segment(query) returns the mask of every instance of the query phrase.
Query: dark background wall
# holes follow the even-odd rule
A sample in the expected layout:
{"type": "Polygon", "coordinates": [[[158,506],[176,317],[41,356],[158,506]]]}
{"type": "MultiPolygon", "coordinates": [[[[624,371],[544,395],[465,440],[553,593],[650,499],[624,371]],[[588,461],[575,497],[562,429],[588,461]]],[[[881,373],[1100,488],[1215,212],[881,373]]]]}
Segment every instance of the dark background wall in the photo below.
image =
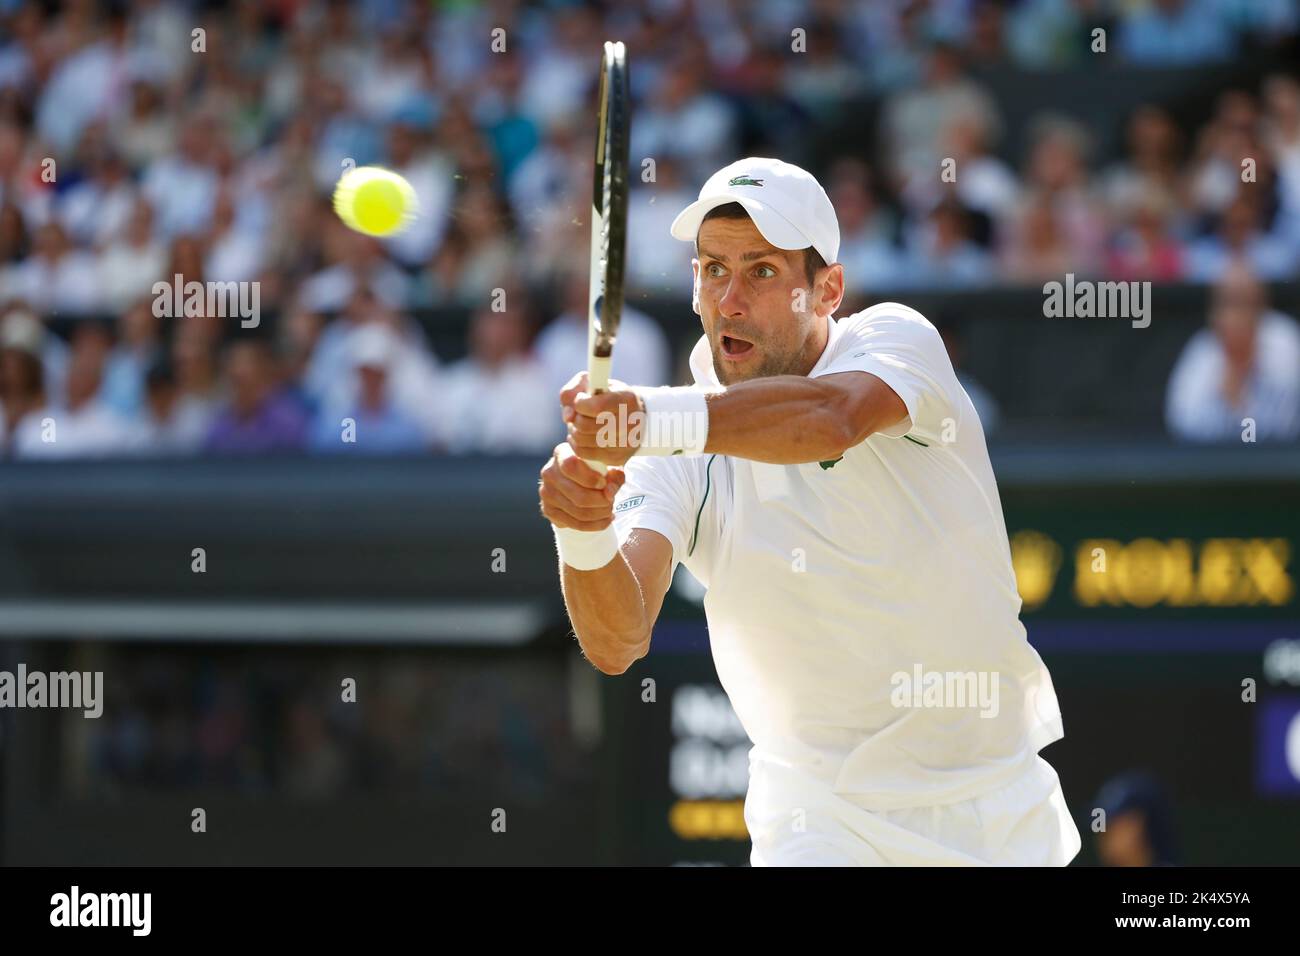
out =
{"type": "MultiPolygon", "coordinates": [[[[685,582],[669,596],[651,655],[618,679],[602,677],[582,661],[561,615],[550,534],[533,503],[537,460],[463,459],[324,464],[307,460],[6,466],[0,485],[0,623],[4,668],[103,670],[106,713],[95,721],[67,711],[3,710],[0,858],[7,863],[581,863],[743,862],[748,847],[736,825],[747,742],[730,730],[707,650],[702,613],[685,582]],[[193,808],[208,812],[208,833],[189,832],[193,808]],[[357,703],[340,702],[341,680],[357,681],[357,703]],[[207,572],[191,571],[195,547],[206,549],[207,572]],[[490,828],[496,810],[506,811],[506,833],[490,828]],[[645,701],[645,679],[655,680],[655,701],[645,701]]],[[[1173,793],[1188,863],[1293,863],[1300,859],[1299,778],[1280,790],[1265,779],[1285,758],[1270,727],[1300,711],[1300,675],[1264,667],[1268,649],[1298,642],[1294,553],[1300,540],[1300,454],[1284,448],[1194,449],[1139,444],[1074,442],[1071,447],[1004,444],[994,455],[1026,607],[1023,617],[1059,688],[1068,735],[1044,753],[1060,772],[1071,807],[1085,829],[1098,787],[1112,774],[1139,767],[1156,772],[1173,793]],[[1079,592],[1079,551],[1092,539],[1112,540],[1127,583],[1112,587],[1115,603],[1092,603],[1079,592]],[[1207,554],[1227,548],[1237,555],[1233,589],[1214,591],[1207,554]],[[1248,568],[1244,541],[1284,542],[1281,566],[1248,568]],[[1259,702],[1241,702],[1241,680],[1258,681],[1259,702]],[[1177,542],[1187,542],[1190,564],[1179,564],[1177,542]]]]}

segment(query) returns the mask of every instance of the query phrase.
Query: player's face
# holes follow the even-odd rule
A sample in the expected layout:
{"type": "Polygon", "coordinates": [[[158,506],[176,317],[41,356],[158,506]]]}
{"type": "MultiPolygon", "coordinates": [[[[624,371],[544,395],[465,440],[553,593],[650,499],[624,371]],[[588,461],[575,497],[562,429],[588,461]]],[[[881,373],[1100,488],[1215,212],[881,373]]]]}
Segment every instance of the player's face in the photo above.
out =
{"type": "Polygon", "coordinates": [[[697,237],[698,258],[694,259],[695,305],[711,347],[715,370],[724,385],[764,376],[787,374],[807,375],[825,346],[825,327],[816,311],[817,291],[809,288],[802,250],[779,250],[766,241],[749,217],[741,219],[716,219],[703,222],[697,237]]]}

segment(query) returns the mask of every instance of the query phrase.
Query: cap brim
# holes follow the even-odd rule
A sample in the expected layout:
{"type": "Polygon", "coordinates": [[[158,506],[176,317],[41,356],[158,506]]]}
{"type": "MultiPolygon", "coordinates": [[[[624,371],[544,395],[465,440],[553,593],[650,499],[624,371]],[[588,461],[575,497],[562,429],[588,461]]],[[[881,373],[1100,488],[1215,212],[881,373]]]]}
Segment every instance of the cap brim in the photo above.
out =
{"type": "Polygon", "coordinates": [[[804,249],[811,246],[810,240],[781,215],[759,200],[727,194],[723,194],[699,199],[688,206],[676,217],[670,228],[672,237],[685,241],[695,241],[701,224],[707,214],[716,207],[736,202],[746,209],[761,234],[774,247],[786,250],[804,249]]]}

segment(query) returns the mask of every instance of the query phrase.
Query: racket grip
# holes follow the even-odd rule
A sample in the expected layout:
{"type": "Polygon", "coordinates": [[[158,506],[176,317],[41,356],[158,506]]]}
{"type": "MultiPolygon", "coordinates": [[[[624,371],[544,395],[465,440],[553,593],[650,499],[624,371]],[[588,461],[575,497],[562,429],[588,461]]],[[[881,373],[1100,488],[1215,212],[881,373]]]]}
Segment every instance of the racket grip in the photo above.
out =
{"type": "MultiPolygon", "coordinates": [[[[610,371],[612,361],[611,357],[589,356],[588,387],[590,394],[596,394],[608,390],[610,371]]],[[[594,470],[603,475],[607,473],[607,466],[602,462],[584,459],[585,463],[594,470]]]]}

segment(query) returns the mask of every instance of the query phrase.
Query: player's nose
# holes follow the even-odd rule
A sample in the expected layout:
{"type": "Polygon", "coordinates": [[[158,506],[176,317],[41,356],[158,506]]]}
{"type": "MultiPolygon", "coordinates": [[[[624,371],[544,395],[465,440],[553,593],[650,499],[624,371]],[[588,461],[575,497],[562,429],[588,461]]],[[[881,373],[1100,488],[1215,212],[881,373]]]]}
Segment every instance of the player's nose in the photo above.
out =
{"type": "Polygon", "coordinates": [[[728,317],[743,316],[747,311],[747,302],[741,281],[734,275],[728,282],[727,286],[718,302],[718,310],[720,314],[728,317]]]}

